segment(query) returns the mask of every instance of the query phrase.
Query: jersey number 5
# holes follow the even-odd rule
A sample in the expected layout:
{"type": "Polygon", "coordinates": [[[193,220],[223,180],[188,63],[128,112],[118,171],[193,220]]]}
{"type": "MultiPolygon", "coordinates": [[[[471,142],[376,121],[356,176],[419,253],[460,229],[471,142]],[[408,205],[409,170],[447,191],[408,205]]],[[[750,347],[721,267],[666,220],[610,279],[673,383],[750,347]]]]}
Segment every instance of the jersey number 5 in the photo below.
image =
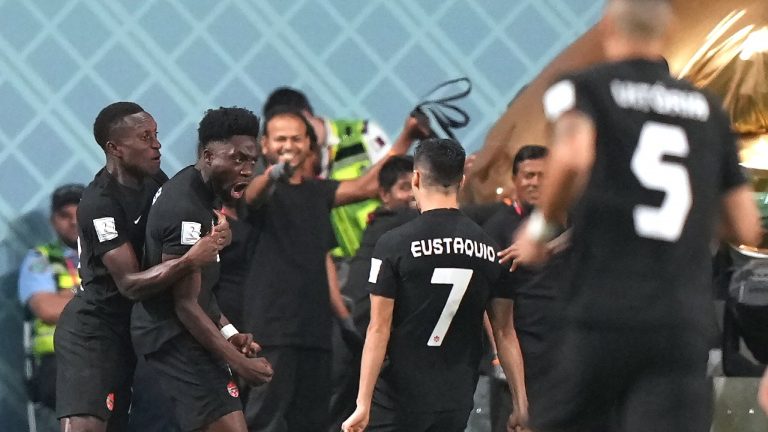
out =
{"type": "Polygon", "coordinates": [[[631,170],[644,187],[653,190],[663,191],[665,196],[660,206],[637,205],[633,212],[635,231],[639,236],[652,239],[673,242],[679,239],[691,208],[692,198],[689,175],[685,167],[678,163],[663,160],[664,155],[686,157],[689,152],[689,145],[685,131],[679,126],[649,121],[642,126],[637,146],[631,161],[631,170]]]}
{"type": "Polygon", "coordinates": [[[439,318],[427,342],[427,346],[441,346],[445,336],[466,292],[473,273],[472,269],[452,268],[435,268],[431,281],[432,284],[448,284],[452,285],[447,301],[439,318]]]}

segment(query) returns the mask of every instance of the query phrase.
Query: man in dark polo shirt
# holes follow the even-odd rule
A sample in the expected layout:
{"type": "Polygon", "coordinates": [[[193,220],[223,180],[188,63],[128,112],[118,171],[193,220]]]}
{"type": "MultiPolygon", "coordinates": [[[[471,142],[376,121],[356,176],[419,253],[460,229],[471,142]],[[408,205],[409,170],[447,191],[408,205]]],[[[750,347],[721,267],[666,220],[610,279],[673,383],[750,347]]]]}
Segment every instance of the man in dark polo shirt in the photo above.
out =
{"type": "MultiPolygon", "coordinates": [[[[174,404],[177,418],[184,431],[205,429],[227,431],[246,431],[238,389],[231,376],[229,367],[250,384],[256,385],[268,381],[273,373],[267,360],[255,357],[258,348],[250,334],[239,333],[220,312],[213,291],[219,277],[219,261],[187,274],[172,286],[172,290],[137,304],[132,315],[132,336],[137,353],[145,356],[148,365],[156,372],[161,385],[174,404]]],[[[196,164],[184,169],[166,183],[156,196],[147,220],[145,264],[150,266],[182,255],[214,228],[217,219],[224,221],[223,215],[215,210],[218,202],[228,195],[237,200],[241,197],[252,175],[257,153],[258,119],[249,111],[239,108],[220,108],[206,113],[199,126],[199,158],[196,164]]]]}

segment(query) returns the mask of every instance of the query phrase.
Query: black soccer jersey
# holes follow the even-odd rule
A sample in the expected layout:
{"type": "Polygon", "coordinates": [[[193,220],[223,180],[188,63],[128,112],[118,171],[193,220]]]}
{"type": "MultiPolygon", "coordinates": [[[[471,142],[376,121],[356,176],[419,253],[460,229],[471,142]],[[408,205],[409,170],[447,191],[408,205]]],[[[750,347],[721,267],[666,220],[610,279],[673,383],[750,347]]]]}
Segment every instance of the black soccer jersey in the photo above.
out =
{"type": "Polygon", "coordinates": [[[383,235],[377,244],[373,255],[368,287],[372,294],[394,299],[393,321],[387,352],[389,362],[382,371],[381,377],[392,390],[399,409],[410,411],[436,411],[471,408],[482,354],[482,329],[483,313],[492,297],[511,297],[511,292],[506,280],[508,273],[496,260],[496,246],[483,230],[457,209],[435,209],[423,213],[416,219],[383,235]]]}
{"type": "Polygon", "coordinates": [[[588,184],[575,209],[573,220],[573,275],[565,299],[571,319],[592,324],[643,326],[697,325],[705,315],[711,276],[709,247],[722,194],[746,181],[738,166],[735,140],[726,117],[717,103],[689,84],[671,77],[665,63],[637,59],[605,64],[564,78],[549,89],[544,97],[545,112],[552,120],[568,110],[577,110],[592,118],[596,131],[596,156],[588,184]]]}
{"type": "MultiPolygon", "coordinates": [[[[203,236],[209,233],[216,221],[217,216],[213,213],[215,196],[210,186],[204,183],[200,173],[193,165],[182,170],[167,182],[157,195],[148,215],[144,262],[147,268],[162,263],[162,254],[182,256],[203,236]]],[[[172,291],[168,291],[164,293],[136,304],[133,310],[131,329],[135,350],[141,354],[147,354],[155,351],[166,341],[185,330],[175,313],[172,291]]],[[[211,320],[218,324],[220,317],[220,312],[213,291],[219,277],[219,262],[207,264],[201,271],[201,288],[198,301],[211,320]]]]}
{"type": "Polygon", "coordinates": [[[160,186],[168,178],[161,172],[153,178],[146,177],[140,187],[136,189],[121,185],[106,169],[102,169],[96,175],[94,179],[85,190],[78,207],[78,216],[80,259],[80,274],[83,285],[73,300],[69,302],[63,313],[61,324],[81,328],[84,333],[92,334],[99,326],[108,325],[118,330],[127,332],[132,302],[120,294],[117,287],[102,260],[103,255],[129,241],[138,260],[142,259],[146,218],[152,198],[160,186]]]}

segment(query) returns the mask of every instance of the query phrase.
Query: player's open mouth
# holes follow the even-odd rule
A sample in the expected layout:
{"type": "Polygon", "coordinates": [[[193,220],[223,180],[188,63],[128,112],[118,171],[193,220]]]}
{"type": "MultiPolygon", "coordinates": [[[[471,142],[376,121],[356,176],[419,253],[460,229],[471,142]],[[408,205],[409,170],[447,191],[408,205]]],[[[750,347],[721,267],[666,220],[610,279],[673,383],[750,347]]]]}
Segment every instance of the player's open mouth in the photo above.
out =
{"type": "Polygon", "coordinates": [[[231,191],[231,196],[235,199],[240,199],[243,195],[249,183],[245,182],[240,182],[242,183],[237,183],[232,186],[231,191]]]}

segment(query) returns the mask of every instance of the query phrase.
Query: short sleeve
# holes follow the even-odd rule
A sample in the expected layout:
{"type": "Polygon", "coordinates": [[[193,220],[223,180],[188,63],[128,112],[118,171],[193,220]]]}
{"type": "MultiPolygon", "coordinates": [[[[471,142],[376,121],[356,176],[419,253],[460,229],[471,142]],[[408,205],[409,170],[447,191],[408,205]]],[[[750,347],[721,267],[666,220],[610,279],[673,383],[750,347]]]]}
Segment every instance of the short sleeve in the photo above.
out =
{"type": "Polygon", "coordinates": [[[377,243],[371,259],[368,281],[368,291],[372,294],[393,299],[396,297],[398,284],[398,280],[394,254],[391,253],[391,249],[385,235],[377,243]]]}
{"type": "Polygon", "coordinates": [[[181,212],[168,212],[167,216],[162,219],[159,232],[162,238],[160,238],[162,254],[181,256],[185,254],[200,238],[206,234],[213,221],[204,221],[197,217],[182,214],[181,212]]]}
{"type": "Polygon", "coordinates": [[[543,100],[544,111],[547,118],[550,122],[555,122],[564,114],[571,111],[579,111],[594,119],[595,115],[594,109],[575,79],[571,78],[564,78],[554,84],[544,93],[543,100]]]}
{"type": "Polygon", "coordinates": [[[27,253],[21,265],[18,283],[19,300],[22,304],[26,304],[33,295],[39,293],[44,292],[55,293],[57,289],[55,278],[49,261],[46,256],[36,250],[32,250],[27,253]]]}
{"type": "Polygon", "coordinates": [[[366,143],[366,150],[372,164],[376,163],[385,157],[389,152],[392,146],[391,141],[378,123],[368,120],[370,121],[366,121],[366,127],[363,136],[366,143]]]}
{"type": "Polygon", "coordinates": [[[723,151],[721,161],[720,193],[725,193],[734,188],[747,182],[746,177],[739,163],[738,146],[735,134],[731,131],[729,123],[725,114],[717,110],[717,115],[722,118],[723,130],[723,151]]]}
{"type": "Polygon", "coordinates": [[[339,186],[340,182],[336,180],[317,180],[320,189],[319,194],[323,197],[323,201],[327,206],[329,210],[335,207],[335,202],[336,192],[339,186]]]}
{"type": "Polygon", "coordinates": [[[491,298],[498,298],[513,299],[515,295],[515,284],[520,281],[515,281],[516,277],[515,272],[509,272],[507,268],[499,265],[500,269],[499,275],[492,285],[491,294],[491,298]]]}
{"type": "Polygon", "coordinates": [[[507,215],[507,209],[501,209],[494,214],[482,227],[486,234],[498,245],[503,249],[511,245],[512,239],[510,233],[514,233],[515,230],[519,222],[518,220],[511,220],[512,218],[507,215]]]}
{"type": "Polygon", "coordinates": [[[83,237],[82,241],[88,242],[96,256],[101,256],[129,241],[129,223],[122,207],[113,200],[103,196],[100,196],[93,200],[81,201],[78,207],[78,223],[83,237]]]}

